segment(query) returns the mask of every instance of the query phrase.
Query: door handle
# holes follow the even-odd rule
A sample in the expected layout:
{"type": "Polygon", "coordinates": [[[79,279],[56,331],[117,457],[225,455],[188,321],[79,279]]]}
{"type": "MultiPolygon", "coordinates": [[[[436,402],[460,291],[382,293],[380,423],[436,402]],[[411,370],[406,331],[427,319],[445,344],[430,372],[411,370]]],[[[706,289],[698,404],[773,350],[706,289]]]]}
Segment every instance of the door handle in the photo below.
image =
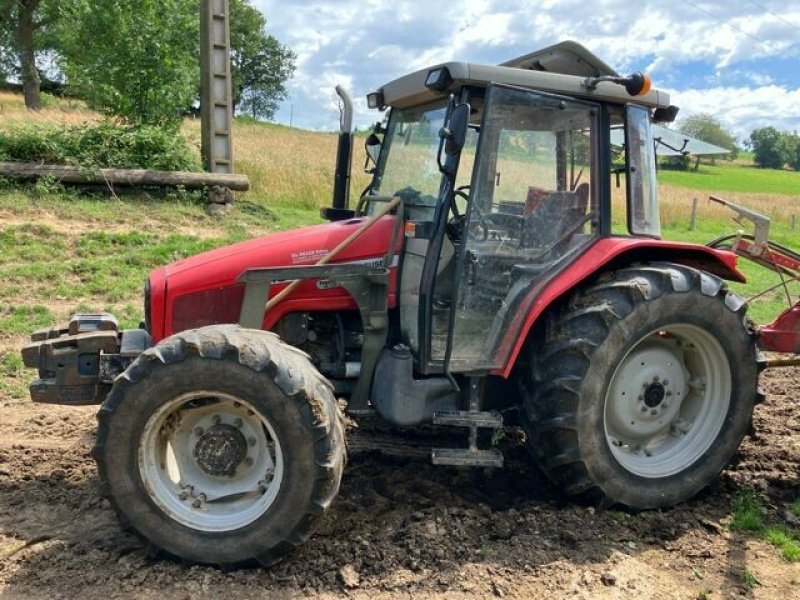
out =
{"type": "Polygon", "coordinates": [[[468,250],[466,253],[466,263],[467,279],[468,285],[475,285],[477,270],[478,263],[479,261],[478,256],[473,250],[468,250]]]}

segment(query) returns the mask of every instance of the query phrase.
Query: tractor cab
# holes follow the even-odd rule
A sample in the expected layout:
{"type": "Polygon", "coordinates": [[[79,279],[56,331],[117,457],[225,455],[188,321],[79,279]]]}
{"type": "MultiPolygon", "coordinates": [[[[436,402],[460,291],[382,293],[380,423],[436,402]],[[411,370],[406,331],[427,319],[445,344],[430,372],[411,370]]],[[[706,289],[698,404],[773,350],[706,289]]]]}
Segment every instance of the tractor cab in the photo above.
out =
{"type": "Polygon", "coordinates": [[[638,74],[623,78],[577,43],[565,42],[496,66],[452,62],[424,69],[388,83],[367,97],[372,108],[390,108],[387,125],[376,128],[383,136],[378,155],[376,135],[370,136],[368,154],[377,155],[372,182],[360,204],[367,215],[381,202],[371,198],[402,197],[406,222],[399,295],[399,316],[402,341],[411,349],[419,373],[486,373],[503,368],[516,344],[524,318],[548,283],[600,239],[621,231],[623,235],[657,238],[660,234],[653,139],[650,128],[652,120],[672,120],[677,111],[665,93],[651,89],[648,77],[638,74]],[[617,185],[625,174],[626,202],[617,202],[612,217],[612,177],[617,185]],[[624,128],[625,147],[615,156],[611,143],[611,128],[624,128]]]}

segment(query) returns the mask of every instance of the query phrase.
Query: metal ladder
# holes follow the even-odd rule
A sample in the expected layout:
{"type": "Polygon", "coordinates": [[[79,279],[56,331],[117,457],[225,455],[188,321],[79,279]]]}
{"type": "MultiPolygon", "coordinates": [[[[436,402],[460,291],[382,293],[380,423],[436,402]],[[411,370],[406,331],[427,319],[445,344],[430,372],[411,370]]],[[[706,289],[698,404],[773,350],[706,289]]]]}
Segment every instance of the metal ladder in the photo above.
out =
{"type": "Polygon", "coordinates": [[[503,427],[503,417],[498,411],[480,411],[480,402],[479,377],[470,377],[469,382],[469,410],[438,411],[433,414],[433,424],[469,428],[469,448],[433,448],[431,455],[433,464],[438,465],[492,467],[498,468],[503,466],[503,454],[498,448],[484,449],[479,449],[477,442],[479,428],[498,430],[503,427]]]}

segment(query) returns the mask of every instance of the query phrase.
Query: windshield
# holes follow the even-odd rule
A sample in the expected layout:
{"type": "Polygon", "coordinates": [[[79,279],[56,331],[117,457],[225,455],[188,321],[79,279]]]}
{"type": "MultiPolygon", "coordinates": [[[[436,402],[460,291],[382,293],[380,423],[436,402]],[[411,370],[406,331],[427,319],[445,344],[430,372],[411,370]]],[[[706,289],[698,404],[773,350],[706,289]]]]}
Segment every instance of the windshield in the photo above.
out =
{"type": "Polygon", "coordinates": [[[405,201],[410,196],[419,196],[419,200],[427,201],[434,205],[438,195],[442,176],[437,165],[437,157],[440,141],[439,132],[443,125],[446,112],[445,101],[436,104],[393,111],[384,141],[385,146],[372,189],[372,194],[390,196],[402,191],[405,201]]]}

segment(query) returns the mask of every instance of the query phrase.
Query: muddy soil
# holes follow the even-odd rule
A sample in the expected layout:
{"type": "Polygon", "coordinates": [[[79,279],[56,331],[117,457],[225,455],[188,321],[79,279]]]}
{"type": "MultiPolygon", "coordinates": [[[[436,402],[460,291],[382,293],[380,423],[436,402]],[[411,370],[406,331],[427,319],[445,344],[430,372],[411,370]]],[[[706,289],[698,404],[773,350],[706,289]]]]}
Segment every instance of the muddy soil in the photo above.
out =
{"type": "Polygon", "coordinates": [[[738,462],[697,498],[675,509],[632,514],[561,503],[542,476],[521,454],[511,456],[505,469],[491,473],[434,467],[424,461],[362,452],[351,455],[340,495],[322,527],[309,543],[275,568],[228,572],[151,558],[140,541],[122,530],[107,501],[99,497],[96,470],[89,454],[95,431],[94,410],[41,406],[0,396],[0,595],[4,598],[228,598],[232,599],[301,597],[385,599],[392,598],[800,598],[800,563],[785,562],[776,548],[753,536],[728,530],[733,497],[744,487],[754,488],[766,498],[771,520],[793,519],[787,507],[800,493],[800,368],[766,373],[762,381],[768,400],[755,410],[756,437],[745,439],[738,462]]]}

